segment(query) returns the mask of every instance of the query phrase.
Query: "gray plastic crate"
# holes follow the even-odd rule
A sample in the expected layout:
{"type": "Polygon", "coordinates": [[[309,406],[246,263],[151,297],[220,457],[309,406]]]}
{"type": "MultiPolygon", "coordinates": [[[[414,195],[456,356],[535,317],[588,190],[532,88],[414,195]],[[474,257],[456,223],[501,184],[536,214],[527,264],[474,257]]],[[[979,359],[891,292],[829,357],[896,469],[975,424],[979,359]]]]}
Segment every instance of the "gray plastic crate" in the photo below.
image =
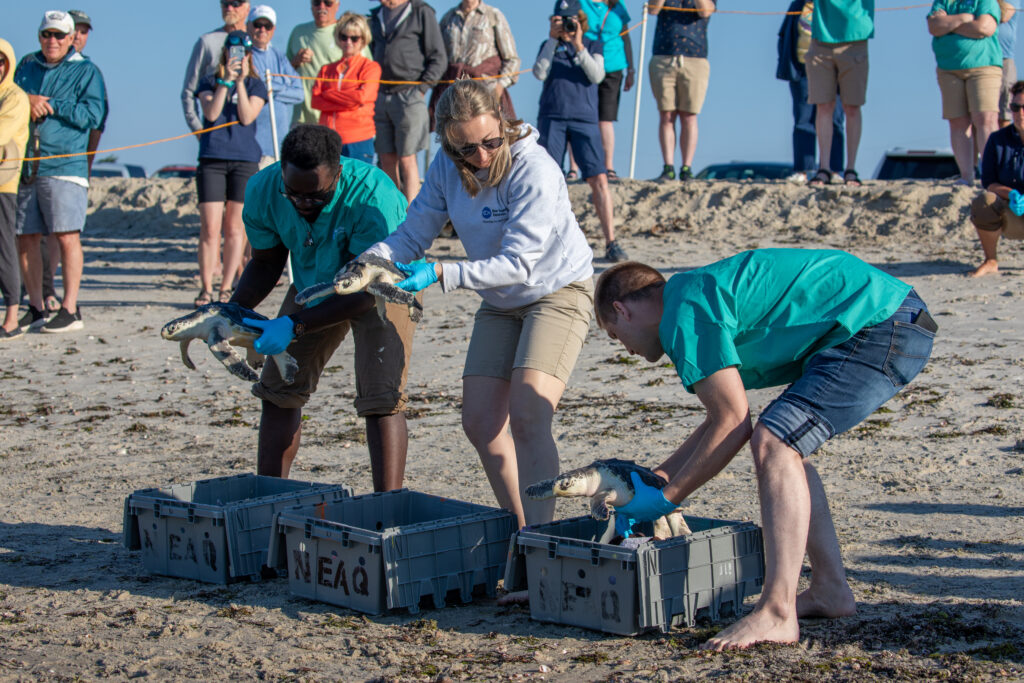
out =
{"type": "Polygon", "coordinates": [[[296,595],[377,615],[388,609],[406,608],[415,613],[423,596],[430,595],[436,608],[444,607],[448,591],[457,590],[463,603],[471,601],[474,588],[481,587],[492,597],[496,592],[497,584],[504,574],[508,542],[516,526],[515,517],[507,511],[402,489],[397,491],[363,495],[315,506],[304,506],[283,510],[275,518],[269,551],[270,565],[287,568],[290,591],[296,595]]]}
{"type": "MultiPolygon", "coordinates": [[[[667,633],[672,626],[692,626],[701,619],[715,620],[738,613],[745,598],[760,592],[764,574],[762,530],[753,523],[686,517],[693,534],[659,541],[650,541],[633,550],[607,543],[615,536],[614,517],[606,522],[583,516],[520,529],[511,540],[505,585],[507,589],[529,587],[531,618],[623,635],[633,635],[654,628],[667,633]]],[[[652,534],[649,522],[643,532],[652,534]]]]}
{"type": "Polygon", "coordinates": [[[225,583],[245,577],[258,578],[265,563],[273,516],[278,510],[295,505],[334,501],[351,495],[351,490],[341,485],[312,483],[250,474],[243,474],[137,491],[126,498],[124,507],[123,542],[130,550],[142,550],[144,566],[151,573],[215,583],[225,583]]]}

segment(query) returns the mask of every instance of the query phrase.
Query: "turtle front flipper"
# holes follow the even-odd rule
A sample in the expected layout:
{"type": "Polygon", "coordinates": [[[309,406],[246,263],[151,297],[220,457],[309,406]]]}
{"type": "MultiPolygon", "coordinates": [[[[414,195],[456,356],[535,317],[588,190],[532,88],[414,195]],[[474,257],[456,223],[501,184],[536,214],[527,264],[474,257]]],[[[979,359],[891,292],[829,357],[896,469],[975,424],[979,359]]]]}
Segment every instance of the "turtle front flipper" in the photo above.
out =
{"type": "Polygon", "coordinates": [[[294,382],[295,376],[298,370],[298,364],[295,358],[286,352],[282,352],[271,356],[277,366],[279,374],[286,384],[291,384],[294,382]]]}
{"type": "Polygon", "coordinates": [[[188,347],[192,340],[191,338],[183,340],[180,344],[180,351],[183,364],[188,368],[193,370],[197,369],[194,363],[190,358],[188,354],[188,347]]]}
{"type": "Polygon", "coordinates": [[[335,288],[333,283],[319,283],[306,288],[295,296],[295,302],[300,305],[335,294],[335,288]]]}
{"type": "Polygon", "coordinates": [[[258,379],[257,373],[248,365],[244,359],[230,344],[230,336],[222,325],[217,325],[209,334],[207,342],[212,354],[234,375],[247,381],[254,382],[258,379]]]}
{"type": "Polygon", "coordinates": [[[598,520],[605,520],[609,519],[611,511],[611,506],[609,499],[614,496],[614,491],[609,489],[600,491],[591,497],[591,518],[598,520]]]}

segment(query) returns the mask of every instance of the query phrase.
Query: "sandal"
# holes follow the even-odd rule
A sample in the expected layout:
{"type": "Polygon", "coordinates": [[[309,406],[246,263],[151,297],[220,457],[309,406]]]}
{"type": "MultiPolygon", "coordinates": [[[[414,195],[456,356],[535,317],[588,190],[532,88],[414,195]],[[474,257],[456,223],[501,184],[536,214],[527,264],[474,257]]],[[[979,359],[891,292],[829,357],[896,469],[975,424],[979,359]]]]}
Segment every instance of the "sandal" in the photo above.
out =
{"type": "Polygon", "coordinates": [[[201,290],[194,300],[194,307],[198,308],[212,303],[212,292],[205,290],[201,290]]]}
{"type": "Polygon", "coordinates": [[[832,180],[832,172],[827,169],[819,168],[815,175],[811,179],[807,184],[814,186],[821,186],[831,184],[832,180]]]}
{"type": "Polygon", "coordinates": [[[575,181],[579,179],[579,173],[575,170],[569,170],[565,177],[566,181],[575,181]]]}
{"type": "Polygon", "coordinates": [[[844,184],[852,186],[861,186],[862,184],[857,173],[854,169],[845,169],[843,176],[844,184]]]}
{"type": "Polygon", "coordinates": [[[227,289],[219,291],[218,299],[220,303],[229,303],[233,294],[233,289],[227,289]]]}
{"type": "Polygon", "coordinates": [[[615,181],[619,180],[619,176],[617,174],[614,170],[610,168],[606,170],[607,180],[611,181],[615,181]]]}

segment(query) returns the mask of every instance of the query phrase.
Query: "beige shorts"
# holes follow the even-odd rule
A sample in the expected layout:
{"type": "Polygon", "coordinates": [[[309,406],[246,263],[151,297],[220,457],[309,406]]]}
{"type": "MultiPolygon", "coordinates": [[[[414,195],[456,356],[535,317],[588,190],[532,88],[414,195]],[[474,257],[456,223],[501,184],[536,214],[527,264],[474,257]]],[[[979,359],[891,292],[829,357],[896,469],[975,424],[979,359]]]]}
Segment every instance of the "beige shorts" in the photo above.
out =
{"type": "Polygon", "coordinates": [[[808,83],[808,104],[823,104],[835,101],[837,89],[844,105],[861,106],[865,105],[868,78],[869,64],[867,40],[838,43],[823,43],[812,39],[805,60],[808,83]]]}
{"type": "Polygon", "coordinates": [[[967,69],[951,70],[936,69],[942,102],[942,118],[947,120],[956,118],[967,117],[972,113],[989,112],[997,112],[999,108],[1000,89],[1002,81],[1002,67],[987,66],[967,69]]]}
{"type": "Polygon", "coordinates": [[[589,280],[572,283],[528,305],[514,309],[500,309],[484,302],[476,313],[463,376],[482,376],[510,380],[513,369],[526,368],[538,370],[567,383],[586,337],[593,309],[593,283],[589,280]]]}
{"type": "Polygon", "coordinates": [[[1024,217],[1016,216],[1009,208],[1007,202],[993,192],[984,191],[973,200],[971,206],[971,221],[979,230],[988,231],[1002,231],[1002,237],[1013,240],[1024,239],[1024,217]]]}
{"type": "Polygon", "coordinates": [[[1017,80],[1017,72],[1014,59],[1003,59],[1003,69],[999,100],[999,119],[1002,121],[1012,121],[1012,115],[1009,106],[1012,96],[1010,91],[1012,87],[1017,80]]]}
{"type": "MultiPolygon", "coordinates": [[[[405,390],[415,325],[409,318],[408,306],[387,303],[387,321],[381,320],[375,307],[358,317],[302,336],[288,347],[288,351],[298,362],[299,368],[294,382],[288,385],[283,381],[274,362],[265,362],[260,380],[252,386],[252,394],[281,408],[302,408],[315,391],[324,368],[351,328],[353,332],[356,393],[354,405],[359,416],[391,415],[403,411],[407,401],[405,390]]],[[[294,302],[295,286],[290,286],[278,316],[288,315],[302,309],[294,302]]]]}
{"type": "Polygon", "coordinates": [[[705,99],[708,85],[710,69],[708,60],[704,58],[677,56],[656,55],[651,58],[649,66],[649,75],[659,112],[678,111],[699,114],[705,99]]]}

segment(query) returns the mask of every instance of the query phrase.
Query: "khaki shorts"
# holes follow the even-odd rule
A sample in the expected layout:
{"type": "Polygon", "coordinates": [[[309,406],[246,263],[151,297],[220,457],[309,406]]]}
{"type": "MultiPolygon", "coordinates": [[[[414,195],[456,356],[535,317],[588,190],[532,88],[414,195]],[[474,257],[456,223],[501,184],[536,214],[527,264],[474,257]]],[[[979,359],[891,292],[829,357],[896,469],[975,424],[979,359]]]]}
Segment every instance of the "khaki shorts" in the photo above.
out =
{"type": "Polygon", "coordinates": [[[999,108],[1000,89],[1002,80],[1002,67],[988,66],[967,69],[951,70],[936,69],[942,102],[942,119],[948,119],[967,117],[972,113],[989,112],[997,112],[999,108]]]}
{"type": "Polygon", "coordinates": [[[868,78],[869,64],[867,40],[838,43],[823,43],[812,39],[805,59],[808,84],[808,104],[823,104],[835,101],[837,89],[844,105],[861,106],[865,105],[868,78]]]}
{"type": "Polygon", "coordinates": [[[567,383],[588,331],[593,307],[593,283],[589,280],[572,283],[528,305],[513,309],[500,309],[484,302],[476,313],[463,376],[484,376],[510,380],[513,369],[526,368],[538,370],[567,383]]]}
{"type": "MultiPolygon", "coordinates": [[[[252,394],[281,408],[302,408],[315,391],[323,369],[351,328],[353,332],[356,390],[354,405],[359,416],[393,415],[404,410],[407,400],[405,389],[415,324],[410,320],[408,306],[387,303],[387,321],[381,320],[375,307],[358,317],[302,336],[288,347],[288,353],[297,359],[299,367],[294,383],[288,385],[283,381],[274,362],[266,362],[259,382],[253,385],[252,394]]],[[[278,315],[283,316],[300,311],[301,307],[294,303],[295,287],[290,286],[278,315]]]]}
{"type": "Polygon", "coordinates": [[[705,99],[709,79],[710,67],[707,59],[694,57],[656,55],[651,58],[649,66],[649,75],[659,112],[676,111],[699,114],[705,99]]]}
{"type": "Polygon", "coordinates": [[[971,204],[971,221],[979,230],[988,231],[1002,231],[1002,237],[1013,240],[1024,239],[1024,217],[1016,216],[1009,208],[1007,202],[993,192],[985,191],[978,195],[971,204]]]}
{"type": "Polygon", "coordinates": [[[1012,115],[1009,106],[1012,96],[1010,92],[1012,87],[1017,80],[1017,72],[1014,59],[1003,59],[1003,70],[999,100],[999,119],[1002,121],[1012,121],[1012,115]]]}

